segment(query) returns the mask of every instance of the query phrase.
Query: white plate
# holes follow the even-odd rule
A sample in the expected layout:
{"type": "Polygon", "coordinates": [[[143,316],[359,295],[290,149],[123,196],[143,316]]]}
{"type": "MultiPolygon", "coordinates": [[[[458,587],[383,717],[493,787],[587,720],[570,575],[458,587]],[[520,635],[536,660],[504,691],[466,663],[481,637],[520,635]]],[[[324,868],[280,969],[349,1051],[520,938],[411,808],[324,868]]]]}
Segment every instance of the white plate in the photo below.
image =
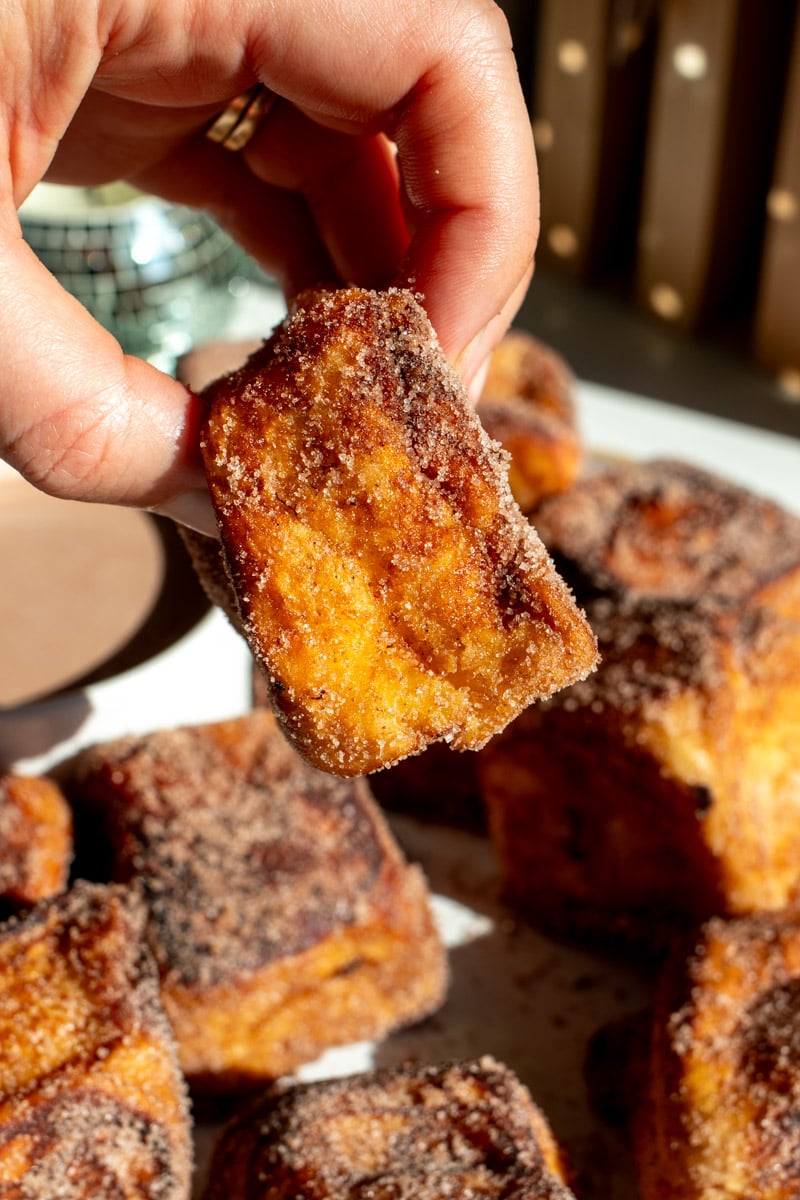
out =
{"type": "Polygon", "coordinates": [[[577,399],[580,425],[585,443],[595,451],[639,459],[657,457],[677,457],[714,471],[782,504],[800,515],[800,441],[790,437],[621,392],[595,384],[579,383],[577,399]]]}

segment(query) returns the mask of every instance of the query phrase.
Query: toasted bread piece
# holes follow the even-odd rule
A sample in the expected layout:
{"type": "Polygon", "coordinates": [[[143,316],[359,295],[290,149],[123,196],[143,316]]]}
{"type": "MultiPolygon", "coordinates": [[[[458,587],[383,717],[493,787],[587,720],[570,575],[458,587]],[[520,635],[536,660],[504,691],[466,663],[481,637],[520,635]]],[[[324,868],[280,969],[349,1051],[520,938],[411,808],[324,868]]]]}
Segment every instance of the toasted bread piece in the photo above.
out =
{"type": "MultiPolygon", "coordinates": [[[[509,478],[512,493],[523,512],[532,513],[544,497],[564,491],[577,479],[583,456],[573,397],[574,377],[566,361],[555,350],[522,329],[513,329],[502,339],[490,357],[487,375],[478,405],[478,415],[489,436],[499,442],[510,455],[509,478]]],[[[197,393],[216,380],[237,369],[263,344],[255,339],[229,341],[219,340],[195,347],[178,360],[176,376],[197,393]]]]}
{"type": "Polygon", "coordinates": [[[95,747],[77,762],[70,790],[78,805],[105,826],[112,852],[114,878],[140,881],[149,907],[148,936],[160,969],[163,1002],[175,1030],[182,1065],[195,1088],[213,1093],[246,1088],[292,1070],[331,1046],[384,1035],[397,1026],[421,1019],[442,1004],[447,982],[446,956],[434,924],[425,881],[419,869],[406,863],[363,780],[345,781],[311,768],[288,745],[270,711],[264,709],[228,722],[159,732],[95,747]]]}
{"type": "Polygon", "coordinates": [[[560,493],[570,487],[578,477],[583,458],[573,398],[574,378],[565,360],[554,350],[523,330],[512,330],[503,338],[490,357],[488,372],[477,408],[478,414],[489,436],[498,441],[510,455],[509,482],[514,497],[524,513],[532,513],[546,496],[560,493]]]}
{"type": "Polygon", "coordinates": [[[584,676],[595,664],[594,637],[510,493],[505,459],[484,432],[456,376],[445,360],[424,311],[410,292],[347,290],[304,293],[270,340],[239,370],[210,385],[202,446],[225,554],[246,635],[269,680],[272,703],[296,748],[315,765],[342,776],[371,772],[442,738],[458,748],[478,748],[530,702],[584,676]]]}
{"type": "Polygon", "coordinates": [[[188,1200],[192,1149],[185,1087],[177,1065],[172,1038],[159,1001],[155,967],[142,942],[145,909],[128,889],[79,883],[70,891],[36,906],[23,918],[10,920],[0,931],[0,1195],[28,1200],[92,1200],[116,1195],[131,1200],[188,1200]]]}
{"type": "Polygon", "coordinates": [[[391,1196],[393,1200],[438,1200],[445,1196],[513,1197],[522,1200],[569,1200],[562,1157],[543,1114],[534,1105],[528,1092],[509,1069],[487,1056],[480,1059],[425,1066],[408,1065],[335,1080],[275,1088],[230,1124],[221,1137],[212,1160],[207,1200],[289,1200],[300,1195],[315,1200],[337,1200],[345,1196],[391,1196]]]}
{"type": "Polygon", "coordinates": [[[66,885],[72,854],[72,821],[68,804],[57,784],[48,778],[0,772],[0,910],[9,912],[31,905],[63,890],[66,885]]]}
{"type": "MultiPolygon", "coordinates": [[[[573,375],[566,361],[554,350],[523,330],[510,330],[493,351],[477,411],[487,434],[502,446],[509,456],[509,484],[515,500],[524,513],[532,514],[545,497],[565,491],[577,479],[584,457],[576,419],[573,375]]],[[[238,370],[263,343],[254,339],[235,341],[214,341],[194,348],[178,360],[177,377],[198,393],[223,376],[238,370]]],[[[180,529],[211,601],[222,607],[235,625],[241,629],[237,603],[217,540],[190,530],[180,529]]],[[[435,816],[437,795],[433,794],[431,811],[435,816]]],[[[412,764],[408,766],[409,773],[418,774],[412,764]]],[[[422,801],[421,790],[414,789],[422,801]]]]}
{"type": "Polygon", "coordinates": [[[800,520],[768,501],[687,464],[662,461],[625,466],[584,480],[564,495],[546,501],[536,519],[555,560],[586,609],[601,646],[602,665],[594,676],[525,714],[479,756],[481,784],[510,895],[546,929],[568,935],[632,938],[655,947],[679,925],[695,923],[714,913],[740,914],[783,907],[800,886],[800,520]]]}
{"type": "Polygon", "coordinates": [[[645,1090],[634,1120],[634,1142],[641,1200],[717,1200],[721,1197],[741,1197],[750,1200],[793,1200],[800,1192],[800,923],[797,912],[787,911],[733,919],[712,918],[695,938],[676,949],[664,970],[654,1001],[645,1090]]]}

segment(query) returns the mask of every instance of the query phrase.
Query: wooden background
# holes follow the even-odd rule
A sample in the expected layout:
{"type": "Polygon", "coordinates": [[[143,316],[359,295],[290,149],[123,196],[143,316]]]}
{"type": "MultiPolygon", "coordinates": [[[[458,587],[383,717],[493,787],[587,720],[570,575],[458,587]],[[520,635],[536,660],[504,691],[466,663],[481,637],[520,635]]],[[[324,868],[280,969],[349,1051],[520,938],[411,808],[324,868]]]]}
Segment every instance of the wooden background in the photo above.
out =
{"type": "MultiPolygon", "coordinates": [[[[800,434],[800,3],[789,0],[501,0],[510,24],[534,131],[541,178],[542,228],[535,284],[522,318],[558,344],[558,320],[547,321],[541,306],[576,304],[603,324],[612,313],[624,340],[658,346],[673,361],[705,355],[723,367],[721,388],[731,396],[700,396],[698,380],[688,385],[688,403],[800,434]]],[[[563,351],[589,364],[593,352],[562,328],[563,351]]],[[[656,369],[655,391],[670,387],[680,401],[680,372],[668,385],[656,369]]]]}

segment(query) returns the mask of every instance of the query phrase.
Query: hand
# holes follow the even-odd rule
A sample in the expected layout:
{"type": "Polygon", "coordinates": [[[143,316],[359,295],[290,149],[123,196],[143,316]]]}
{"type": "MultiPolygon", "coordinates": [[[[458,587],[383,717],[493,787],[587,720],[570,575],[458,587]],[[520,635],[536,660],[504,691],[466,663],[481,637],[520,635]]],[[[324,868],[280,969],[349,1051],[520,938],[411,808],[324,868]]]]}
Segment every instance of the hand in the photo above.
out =
{"type": "Polygon", "coordinates": [[[58,496],[155,506],[204,484],[197,452],[198,402],[176,381],[129,355],[53,280],[21,238],[16,208],[40,179],[93,186],[119,178],[178,202],[205,208],[280,280],[287,293],[326,279],[381,287],[393,281],[420,291],[443,346],[468,383],[512,319],[530,279],[538,224],[537,182],[531,136],[504,17],[490,0],[257,0],[242,6],[219,0],[186,0],[181,6],[150,0],[103,0],[89,7],[81,0],[13,0],[0,25],[0,54],[9,65],[0,80],[0,162],[4,183],[0,203],[0,453],[37,485],[58,496]],[[229,99],[259,79],[280,97],[246,149],[234,154],[204,138],[204,129],[229,99]]]}

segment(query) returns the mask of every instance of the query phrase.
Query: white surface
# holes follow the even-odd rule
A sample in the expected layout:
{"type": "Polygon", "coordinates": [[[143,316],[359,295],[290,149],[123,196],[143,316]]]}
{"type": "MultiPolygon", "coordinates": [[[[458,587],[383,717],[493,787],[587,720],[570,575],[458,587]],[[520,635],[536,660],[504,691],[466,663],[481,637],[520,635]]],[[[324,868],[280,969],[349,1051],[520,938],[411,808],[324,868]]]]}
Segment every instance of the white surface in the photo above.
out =
{"type": "Polygon", "coordinates": [[[714,471],[777,501],[800,515],[800,442],[789,437],[584,382],[578,386],[578,409],[581,432],[586,445],[594,451],[638,458],[677,457],[714,471]]]}

